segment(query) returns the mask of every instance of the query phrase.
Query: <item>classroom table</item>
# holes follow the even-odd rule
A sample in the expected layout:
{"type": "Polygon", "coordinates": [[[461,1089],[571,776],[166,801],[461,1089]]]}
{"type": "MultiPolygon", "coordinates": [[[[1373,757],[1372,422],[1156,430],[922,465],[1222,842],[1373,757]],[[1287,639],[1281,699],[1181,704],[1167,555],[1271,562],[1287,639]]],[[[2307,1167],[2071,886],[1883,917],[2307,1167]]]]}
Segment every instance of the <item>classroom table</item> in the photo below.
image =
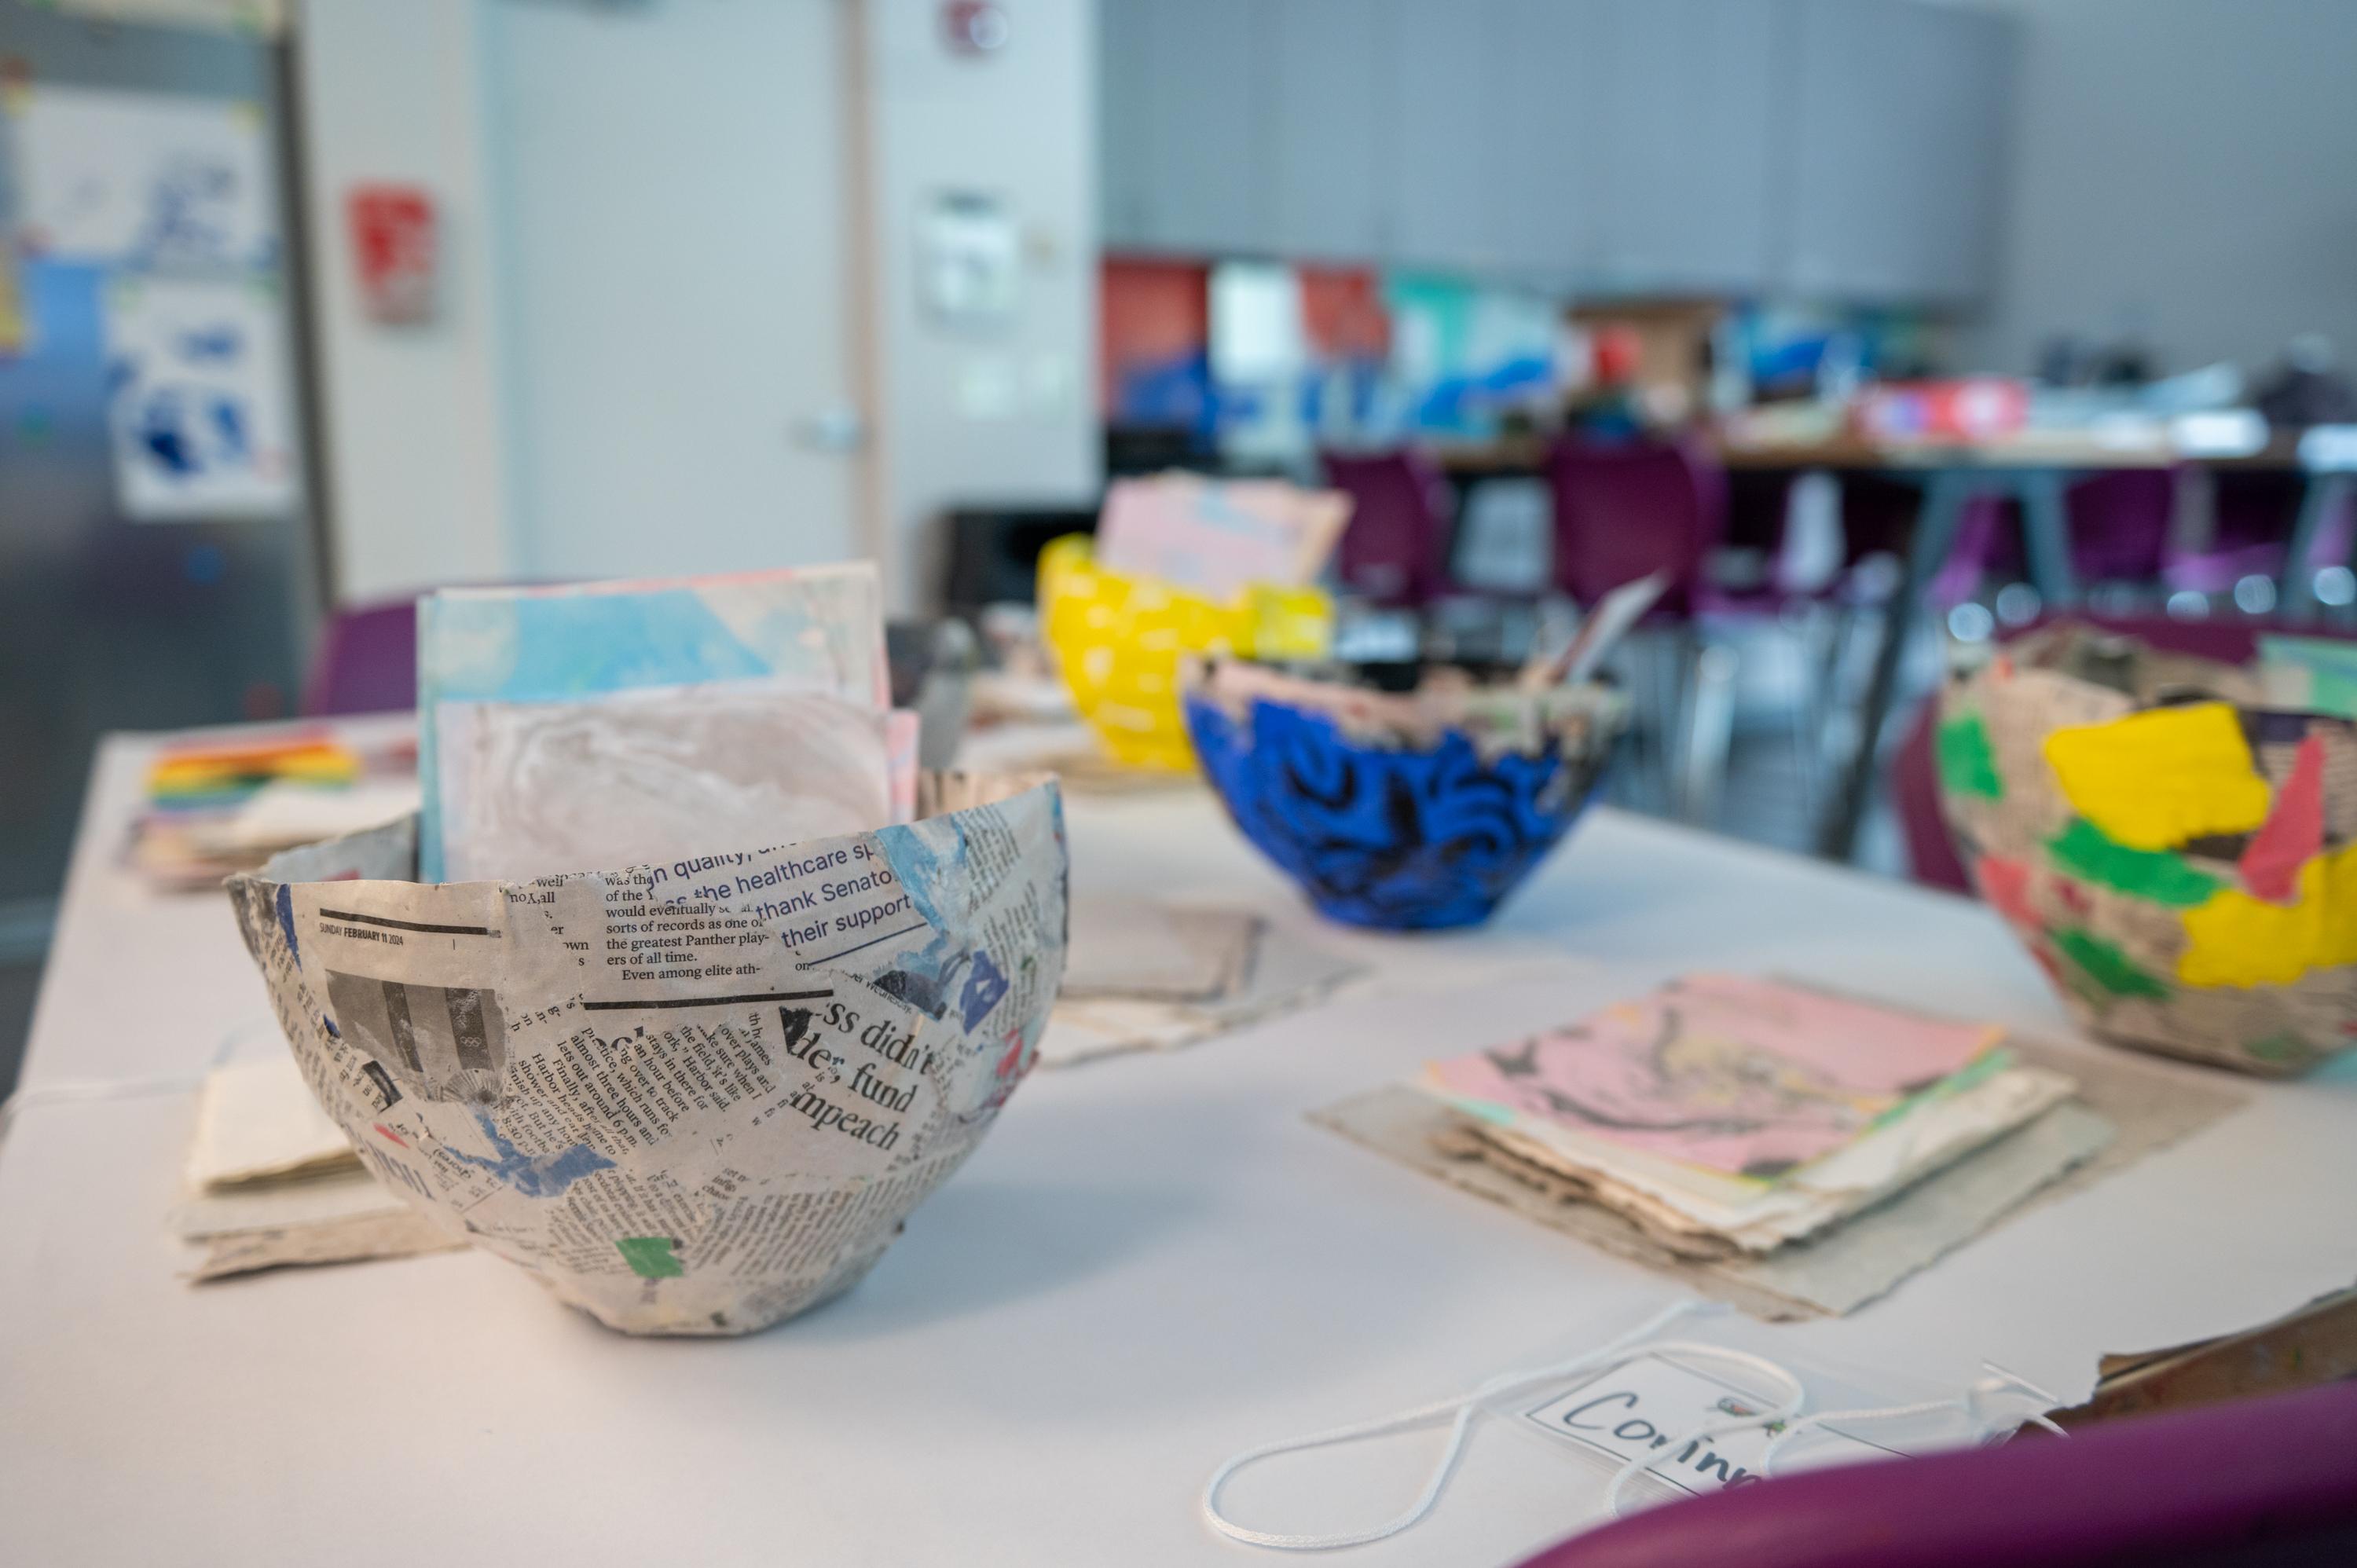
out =
{"type": "MultiPolygon", "coordinates": [[[[2028,579],[2047,608],[2064,611],[2078,605],[2082,594],[2072,562],[2067,493],[2072,483],[2108,470],[2170,467],[2190,460],[2167,445],[2125,446],[2065,432],[2026,435],[1991,442],[1885,445],[1848,435],[1827,443],[1720,445],[1717,456],[1732,469],[1806,471],[1870,470],[1921,484],[1923,499],[1908,541],[1900,587],[1884,607],[1874,665],[1858,710],[1855,745],[1819,829],[1819,853],[1844,861],[1851,858],[1883,758],[1879,741],[1893,703],[1910,638],[1923,609],[1924,592],[1953,550],[1967,509],[1977,499],[2010,499],[2020,506],[2028,579]]],[[[2327,515],[2346,484],[2345,477],[2309,472],[2286,559],[2291,564],[2309,560],[2327,515]]],[[[2249,456],[2200,459],[2209,468],[2291,469],[2301,467],[2292,444],[2281,439],[2249,456]]],[[[2287,615],[2301,614],[2314,605],[2309,576],[2287,564],[2280,592],[2287,615]]]]}
{"type": "MultiPolygon", "coordinates": [[[[1883,607],[1874,665],[1854,725],[1857,740],[1818,827],[1818,850],[1827,857],[1846,861],[1852,856],[1882,759],[1879,739],[1894,702],[1907,646],[1921,611],[1924,588],[1947,559],[1970,503],[1983,498],[2014,500],[2021,509],[2028,579],[2046,607],[2067,610],[2081,599],[2071,557],[2066,494],[2072,482],[2112,469],[2164,467],[2188,460],[2166,444],[2122,445],[2068,431],[2035,433],[1986,442],[1882,442],[1847,432],[1822,440],[1779,442],[1714,440],[1711,455],[1728,470],[1775,473],[1869,471],[1921,486],[1924,498],[1907,546],[1900,587],[1883,607]]],[[[1433,452],[1442,468],[1461,485],[1542,471],[1546,446],[1535,436],[1490,442],[1441,444],[1433,452]]],[[[2357,487],[2357,477],[2309,469],[2287,560],[2309,561],[2331,509],[2357,487]]],[[[2293,443],[2280,438],[2250,456],[2200,459],[2206,467],[2287,469],[2303,467],[2293,443]]],[[[2305,574],[2288,570],[2279,590],[2285,615],[2296,617],[2314,608],[2312,584],[2305,574]]]]}
{"type": "MultiPolygon", "coordinates": [[[[1234,1450],[1419,1402],[1627,1326],[1677,1294],[1659,1278],[1380,1158],[1304,1121],[1304,1113],[1447,1054],[1506,1041],[1701,967],[1782,973],[2061,1036],[2069,1032],[2037,969],[1975,903],[1600,809],[1485,931],[1419,938],[1346,934],[1318,921],[1196,789],[1068,801],[1077,888],[1226,901],[1427,983],[1341,997],[1183,1050],[1034,1074],[981,1148],[856,1290],[807,1316],[744,1340],[630,1340],[549,1300],[521,1270],[479,1251],[286,1272],[192,1288],[164,1228],[191,1125],[187,1079],[220,1052],[282,1049],[223,899],[147,894],[115,860],[152,738],[114,736],[101,751],[25,1068],[28,1094],[0,1155],[0,1509],[12,1561],[473,1565],[530,1562],[1180,1563],[1242,1560],[1196,1514],[1207,1474],[1234,1450]],[[59,1097],[89,1079],[147,1090],[94,1101],[59,1097]],[[1550,954],[1500,979],[1499,953],[1550,954]]],[[[2255,1325],[2357,1276],[2357,1072],[2333,1067],[2298,1085],[2251,1083],[2246,1108],[2113,1178],[2020,1215],[1853,1316],[1772,1331],[1803,1354],[1963,1386],[1990,1359],[2074,1402],[2093,1386],[2096,1359],[2255,1325]]],[[[1454,1485],[1425,1524],[1347,1562],[1502,1563],[1593,1520],[1599,1474],[1493,1421],[1477,1428],[1454,1485]]],[[[1415,1491],[1440,1441],[1434,1431],[1247,1471],[1228,1494],[1234,1513],[1272,1529],[1327,1530],[1389,1516],[1415,1491]]]]}

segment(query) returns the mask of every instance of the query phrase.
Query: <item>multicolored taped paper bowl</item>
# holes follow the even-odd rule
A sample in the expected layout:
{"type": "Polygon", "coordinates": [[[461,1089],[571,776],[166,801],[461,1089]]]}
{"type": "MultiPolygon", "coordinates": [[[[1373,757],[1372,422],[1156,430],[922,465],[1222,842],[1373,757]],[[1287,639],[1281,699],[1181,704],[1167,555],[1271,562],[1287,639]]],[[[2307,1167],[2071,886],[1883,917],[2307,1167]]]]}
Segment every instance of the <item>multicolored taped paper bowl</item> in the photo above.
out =
{"type": "Polygon", "coordinates": [[[1179,703],[1178,665],[1189,654],[1224,652],[1245,656],[1304,659],[1320,657],[1330,644],[1333,624],[1332,601],[1317,587],[1254,586],[1222,604],[1163,582],[1099,568],[1088,536],[1071,535],[1050,542],[1039,559],[1039,594],[1044,639],[1056,654],[1078,710],[1111,757],[1125,766],[1178,772],[1191,770],[1195,764],[1179,703]]]}
{"type": "Polygon", "coordinates": [[[2341,717],[2269,705],[2256,670],[2159,652],[2140,642],[2064,624],[2014,643],[1943,691],[1935,744],[1944,812],[1984,897],[2021,938],[2082,1026],[2116,1043],[2273,1076],[2295,1075],[2357,1042],[2357,725],[2341,717]]]}

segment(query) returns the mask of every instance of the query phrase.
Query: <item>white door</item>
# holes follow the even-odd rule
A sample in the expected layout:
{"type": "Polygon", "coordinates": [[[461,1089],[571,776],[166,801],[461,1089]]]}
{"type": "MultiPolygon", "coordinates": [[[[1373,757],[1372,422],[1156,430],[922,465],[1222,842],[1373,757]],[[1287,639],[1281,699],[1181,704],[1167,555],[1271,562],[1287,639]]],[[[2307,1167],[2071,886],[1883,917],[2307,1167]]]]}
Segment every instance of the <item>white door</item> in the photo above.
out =
{"type": "Polygon", "coordinates": [[[636,6],[496,0],[486,7],[486,91],[498,171],[494,213],[519,562],[525,575],[568,577],[734,571],[866,555],[856,520],[860,434],[853,396],[844,89],[847,0],[668,0],[636,6]]]}

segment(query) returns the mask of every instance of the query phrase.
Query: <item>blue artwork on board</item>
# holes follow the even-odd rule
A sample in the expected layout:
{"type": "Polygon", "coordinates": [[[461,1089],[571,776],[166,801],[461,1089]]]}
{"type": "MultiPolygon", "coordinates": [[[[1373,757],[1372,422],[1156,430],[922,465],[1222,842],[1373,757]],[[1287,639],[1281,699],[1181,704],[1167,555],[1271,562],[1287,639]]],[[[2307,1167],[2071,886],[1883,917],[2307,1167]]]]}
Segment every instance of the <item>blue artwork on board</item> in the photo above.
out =
{"type": "Polygon", "coordinates": [[[1343,923],[1381,929],[1438,929],[1482,922],[1570,829],[1593,793],[1607,755],[1566,755],[1555,742],[1534,753],[1509,751],[1485,761],[1465,734],[1450,732],[1431,747],[1388,746],[1351,736],[1329,715],[1262,700],[1241,721],[1218,703],[1190,693],[1186,706],[1190,735],[1205,773],[1245,838],[1301,885],[1320,913],[1343,923]]]}

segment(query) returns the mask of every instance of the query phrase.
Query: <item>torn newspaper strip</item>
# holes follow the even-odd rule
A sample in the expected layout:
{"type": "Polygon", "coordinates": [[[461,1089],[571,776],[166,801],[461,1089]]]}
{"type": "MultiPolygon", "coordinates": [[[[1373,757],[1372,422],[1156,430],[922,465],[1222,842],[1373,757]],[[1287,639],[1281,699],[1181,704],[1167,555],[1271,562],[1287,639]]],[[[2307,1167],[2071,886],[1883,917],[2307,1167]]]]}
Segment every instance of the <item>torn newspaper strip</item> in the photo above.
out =
{"type": "Polygon", "coordinates": [[[1066,950],[1066,850],[1058,790],[1048,779],[929,774],[913,823],[772,849],[698,855],[662,865],[508,883],[415,884],[413,822],[294,852],[229,885],[242,929],[309,1085],[381,1180],[457,1234],[533,1272],[560,1298],[629,1333],[738,1334],[764,1327],[846,1290],[881,1256],[907,1215],[971,1153],[1033,1062],[1066,950]]]}

